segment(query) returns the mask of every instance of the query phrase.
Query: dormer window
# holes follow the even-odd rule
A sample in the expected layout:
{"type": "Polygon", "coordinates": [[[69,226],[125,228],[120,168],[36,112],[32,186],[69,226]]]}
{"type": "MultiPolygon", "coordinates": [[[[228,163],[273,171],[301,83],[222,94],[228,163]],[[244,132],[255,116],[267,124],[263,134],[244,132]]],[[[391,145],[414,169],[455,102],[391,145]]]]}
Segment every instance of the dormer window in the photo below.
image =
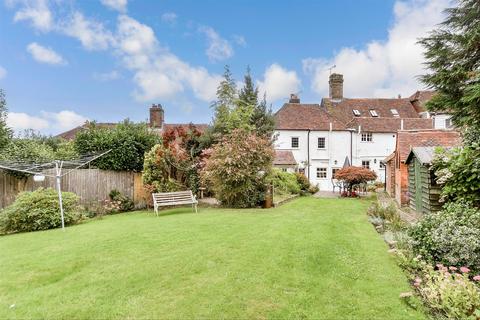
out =
{"type": "Polygon", "coordinates": [[[357,117],[361,115],[360,111],[356,109],[353,109],[353,112],[354,116],[358,116],[357,117]]]}
{"type": "Polygon", "coordinates": [[[394,117],[399,117],[399,113],[398,113],[397,109],[390,109],[391,112],[394,117]]]}
{"type": "Polygon", "coordinates": [[[372,117],[378,117],[378,112],[377,114],[376,110],[370,109],[369,111],[372,117]]]}

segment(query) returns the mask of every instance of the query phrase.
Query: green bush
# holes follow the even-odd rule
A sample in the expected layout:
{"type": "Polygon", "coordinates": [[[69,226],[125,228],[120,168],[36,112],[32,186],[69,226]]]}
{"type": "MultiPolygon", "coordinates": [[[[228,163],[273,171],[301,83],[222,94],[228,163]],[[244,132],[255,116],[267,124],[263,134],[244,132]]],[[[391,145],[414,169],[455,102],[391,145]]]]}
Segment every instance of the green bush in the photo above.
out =
{"type": "Polygon", "coordinates": [[[426,215],[416,224],[410,228],[409,234],[412,239],[412,246],[415,252],[421,255],[430,262],[439,263],[457,267],[466,266],[480,272],[480,210],[472,207],[470,203],[462,201],[447,204],[442,211],[426,215]]]}
{"type": "Polygon", "coordinates": [[[298,173],[295,173],[296,178],[301,190],[304,191],[308,191],[311,185],[307,177],[302,173],[296,172],[298,173]]]}
{"type": "Polygon", "coordinates": [[[266,137],[260,137],[245,130],[236,129],[229,135],[224,137],[222,142],[215,144],[211,150],[204,151],[205,161],[201,175],[204,185],[210,185],[216,197],[224,206],[244,208],[258,206],[265,198],[267,179],[272,168],[274,153],[270,139],[266,137]]]}
{"type": "Polygon", "coordinates": [[[270,177],[272,185],[273,185],[276,193],[283,194],[299,194],[301,189],[295,174],[282,171],[278,169],[273,169],[270,177]]]}
{"type": "MultiPolygon", "coordinates": [[[[61,218],[58,199],[58,194],[54,189],[50,188],[47,189],[41,188],[31,192],[23,192],[18,195],[14,203],[4,209],[0,213],[0,230],[4,233],[24,232],[51,229],[56,228],[61,226],[61,218]]],[[[78,210],[78,198],[74,193],[66,192],[62,192],[63,203],[65,224],[70,225],[78,222],[84,217],[78,210]]]]}
{"type": "Polygon", "coordinates": [[[134,209],[134,204],[133,200],[128,197],[128,196],[121,194],[121,192],[116,189],[112,189],[109,195],[110,200],[113,205],[113,210],[110,212],[123,212],[130,211],[134,209]]]}

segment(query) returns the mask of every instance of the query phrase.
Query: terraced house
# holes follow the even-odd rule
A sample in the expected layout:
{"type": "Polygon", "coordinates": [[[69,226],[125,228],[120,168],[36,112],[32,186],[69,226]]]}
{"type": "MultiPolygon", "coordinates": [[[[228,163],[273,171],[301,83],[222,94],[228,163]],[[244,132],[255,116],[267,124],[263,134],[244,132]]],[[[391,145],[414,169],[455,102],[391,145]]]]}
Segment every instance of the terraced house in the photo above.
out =
{"type": "MultiPolygon", "coordinates": [[[[311,182],[318,185],[321,190],[332,190],[332,181],[335,171],[346,165],[362,166],[377,172],[379,182],[385,180],[385,168],[383,160],[395,150],[397,136],[399,131],[408,130],[432,129],[436,126],[446,127],[445,121],[435,119],[436,114],[430,114],[424,110],[424,103],[433,93],[426,91],[418,91],[408,98],[393,98],[389,99],[371,98],[344,98],[343,93],[343,75],[334,73],[329,76],[329,97],[322,99],[320,103],[307,104],[301,103],[299,97],[292,94],[289,102],[284,104],[276,113],[275,147],[278,156],[284,158],[295,159],[295,164],[278,166],[284,170],[304,172],[311,182]]],[[[441,119],[449,118],[443,114],[441,119]]]]}

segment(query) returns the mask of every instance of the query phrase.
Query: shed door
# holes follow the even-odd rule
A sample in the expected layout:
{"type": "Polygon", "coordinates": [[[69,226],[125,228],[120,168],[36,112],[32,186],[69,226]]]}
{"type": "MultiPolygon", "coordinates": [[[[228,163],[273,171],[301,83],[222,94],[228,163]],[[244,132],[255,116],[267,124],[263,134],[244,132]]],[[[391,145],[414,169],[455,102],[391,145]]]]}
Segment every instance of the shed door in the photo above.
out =
{"type": "Polygon", "coordinates": [[[421,169],[421,165],[420,163],[416,158],[414,163],[415,173],[415,197],[416,211],[418,212],[422,212],[422,184],[421,169]]]}

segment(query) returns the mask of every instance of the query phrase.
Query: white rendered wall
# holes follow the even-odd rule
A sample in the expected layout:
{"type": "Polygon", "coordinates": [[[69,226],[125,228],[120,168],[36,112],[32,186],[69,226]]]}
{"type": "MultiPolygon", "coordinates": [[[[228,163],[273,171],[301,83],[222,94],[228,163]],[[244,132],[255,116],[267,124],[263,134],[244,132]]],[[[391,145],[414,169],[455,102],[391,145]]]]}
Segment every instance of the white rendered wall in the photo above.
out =
{"type": "Polygon", "coordinates": [[[433,115],[434,123],[434,128],[437,129],[451,129],[446,127],[446,120],[451,118],[451,115],[447,114],[438,114],[434,116],[433,115]]]}
{"type": "Polygon", "coordinates": [[[380,167],[380,162],[394,151],[396,142],[396,133],[372,133],[372,142],[361,142],[361,134],[354,132],[352,134],[348,131],[310,131],[310,164],[309,169],[307,164],[308,156],[307,142],[308,130],[278,130],[275,132],[276,140],[274,144],[276,150],[291,150],[298,164],[298,168],[304,168],[307,178],[310,168],[310,183],[319,186],[320,190],[332,190],[332,168],[341,169],[347,156],[350,160],[352,165],[358,166],[362,166],[362,160],[370,160],[370,168],[377,173],[378,181],[384,182],[385,176],[385,169],[380,167]],[[317,168],[327,168],[327,178],[317,178],[317,168]],[[291,148],[291,137],[299,137],[299,148],[291,148]],[[325,137],[325,148],[321,149],[318,148],[318,137],[325,137]],[[350,139],[352,139],[352,149],[350,149],[350,139]],[[352,151],[353,161],[350,155],[352,151]]]}

